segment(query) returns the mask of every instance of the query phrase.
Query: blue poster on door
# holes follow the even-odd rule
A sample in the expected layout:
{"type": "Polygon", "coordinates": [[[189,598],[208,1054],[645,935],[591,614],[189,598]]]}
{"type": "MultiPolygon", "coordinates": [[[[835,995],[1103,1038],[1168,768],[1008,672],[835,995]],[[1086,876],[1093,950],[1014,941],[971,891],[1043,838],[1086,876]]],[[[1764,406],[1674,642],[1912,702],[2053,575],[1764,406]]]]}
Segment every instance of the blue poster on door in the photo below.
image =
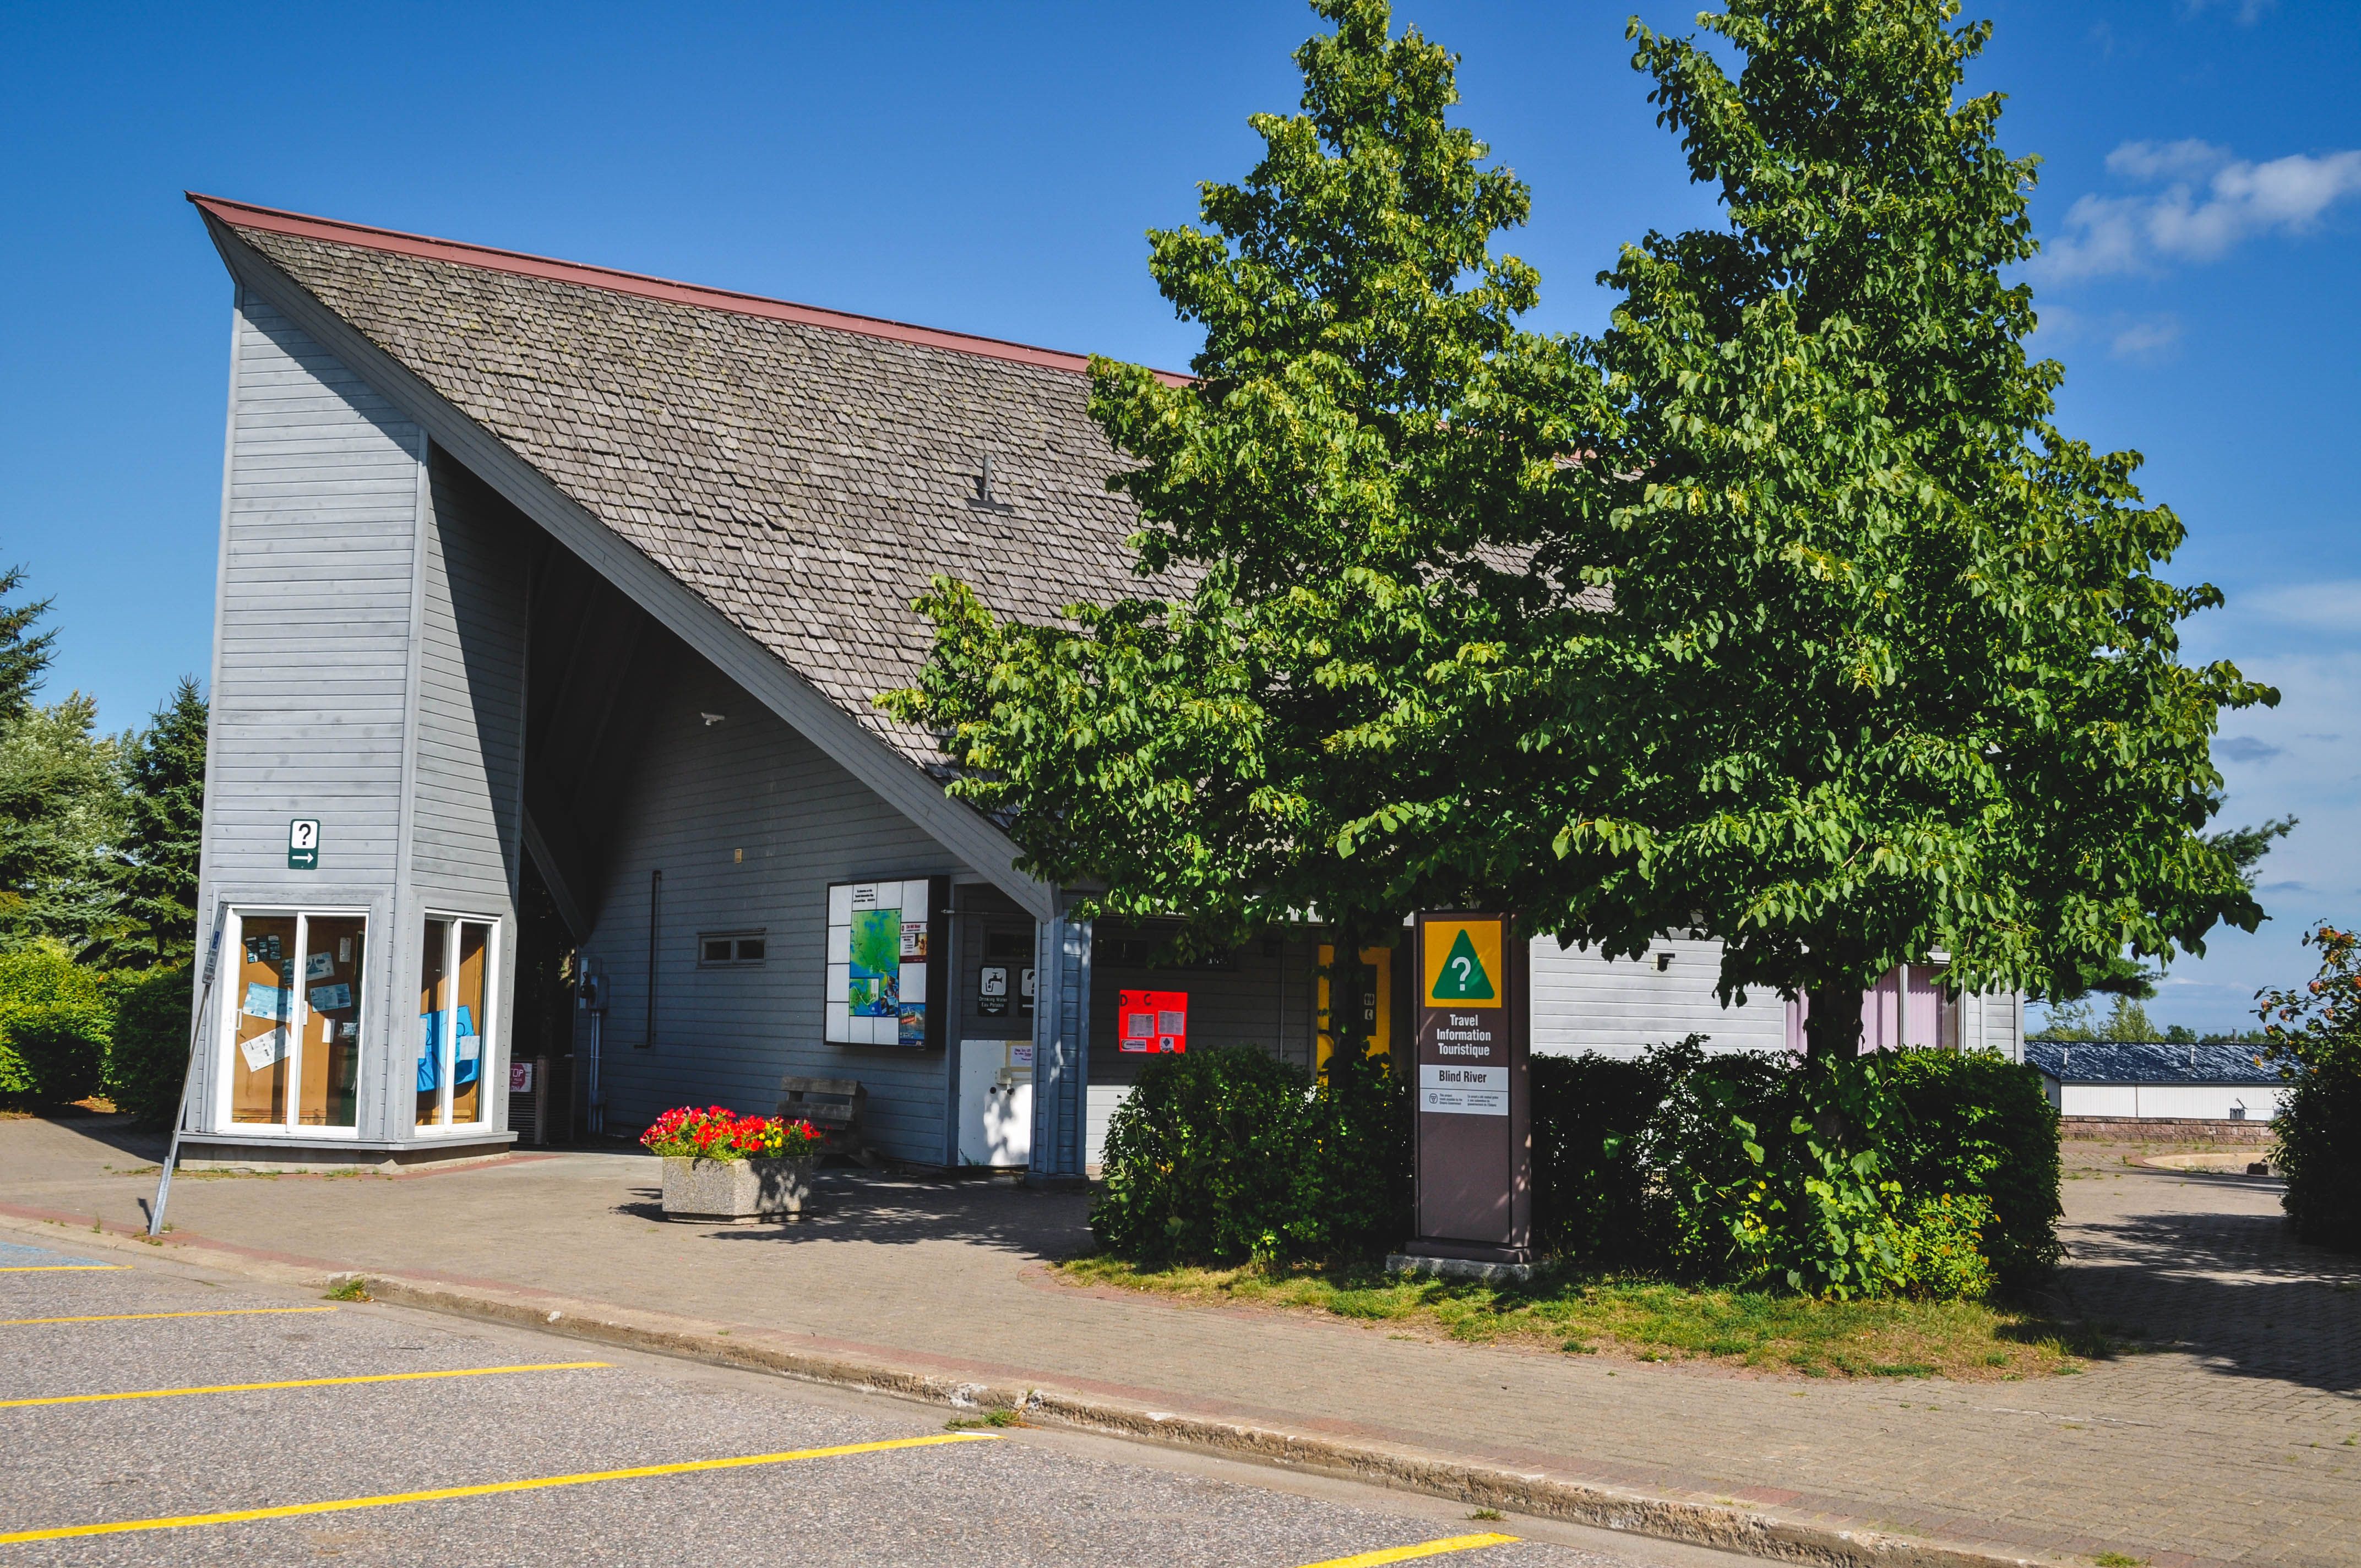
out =
{"type": "MultiPolygon", "coordinates": [[[[421,1014],[422,1034],[421,1051],[417,1064],[417,1092],[432,1092],[439,1089],[443,1034],[448,1014],[444,1009],[421,1014]]],[[[468,1005],[457,1008],[455,1086],[463,1086],[477,1080],[480,1068],[480,1044],[468,1005]]]]}

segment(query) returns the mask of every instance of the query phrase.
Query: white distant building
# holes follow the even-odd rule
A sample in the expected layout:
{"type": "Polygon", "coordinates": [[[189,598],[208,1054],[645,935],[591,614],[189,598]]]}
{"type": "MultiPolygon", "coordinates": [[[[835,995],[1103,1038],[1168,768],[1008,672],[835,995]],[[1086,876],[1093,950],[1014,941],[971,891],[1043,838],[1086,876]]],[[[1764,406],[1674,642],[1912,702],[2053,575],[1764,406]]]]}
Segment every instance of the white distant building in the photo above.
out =
{"type": "Polygon", "coordinates": [[[2034,1041],[2026,1044],[2023,1057],[2041,1072],[2050,1102],[2065,1117],[2114,1120],[2157,1120],[2275,1121],[2290,1085],[2249,1047],[2208,1045],[2034,1041]]]}

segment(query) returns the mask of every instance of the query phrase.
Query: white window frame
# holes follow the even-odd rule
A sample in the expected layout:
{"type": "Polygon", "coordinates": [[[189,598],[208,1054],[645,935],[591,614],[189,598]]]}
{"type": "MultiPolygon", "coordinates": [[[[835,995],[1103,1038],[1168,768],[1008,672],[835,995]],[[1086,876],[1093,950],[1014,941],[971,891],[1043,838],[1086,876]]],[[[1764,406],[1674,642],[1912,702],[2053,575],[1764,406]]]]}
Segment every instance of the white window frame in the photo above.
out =
{"type": "MultiPolygon", "coordinates": [[[[417,915],[423,943],[418,957],[423,967],[425,924],[437,919],[446,923],[444,973],[456,998],[460,931],[463,922],[487,927],[484,1002],[477,1022],[478,1041],[478,1114],[476,1120],[462,1124],[452,1121],[456,1032],[456,1025],[446,1031],[438,1073],[436,1120],[427,1124],[410,1122],[399,1135],[442,1136],[478,1132],[492,1124],[492,1088],[499,1045],[496,1014],[502,960],[501,920],[497,916],[428,906],[417,915]]],[[[405,1049],[413,1089],[403,1101],[408,1117],[415,1118],[415,1042],[405,1049]]],[[[414,1024],[418,1015],[405,1008],[404,1016],[414,1024]]]]}
{"type": "MultiPolygon", "coordinates": [[[[296,945],[288,971],[294,994],[291,1003],[286,1116],[281,1124],[232,1122],[232,1094],[236,1056],[236,1024],[242,986],[235,984],[222,988],[214,1023],[216,1041],[212,1125],[221,1133],[266,1138],[355,1139],[359,1135],[357,1106],[354,1126],[309,1125],[301,1123],[302,1052],[306,1048],[310,1009],[302,967],[308,955],[309,925],[313,918],[358,918],[363,922],[364,962],[360,981],[365,992],[371,916],[367,906],[232,905],[224,937],[227,950],[243,953],[243,926],[247,918],[292,918],[296,925],[296,945]]],[[[366,996],[357,1009],[361,1030],[355,1052],[365,1078],[368,1059],[366,996]]]]}

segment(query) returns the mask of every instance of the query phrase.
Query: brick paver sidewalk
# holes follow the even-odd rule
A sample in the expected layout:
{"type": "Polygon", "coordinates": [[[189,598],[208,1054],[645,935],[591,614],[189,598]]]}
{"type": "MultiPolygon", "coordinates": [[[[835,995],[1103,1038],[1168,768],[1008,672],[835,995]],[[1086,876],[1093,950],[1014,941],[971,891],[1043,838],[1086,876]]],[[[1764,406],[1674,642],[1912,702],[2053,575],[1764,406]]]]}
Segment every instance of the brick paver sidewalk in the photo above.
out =
{"type": "MultiPolygon", "coordinates": [[[[1804,1380],[1410,1340],[1343,1321],[1072,1290],[1046,1278],[1041,1263],[1082,1245],[1083,1199],[992,1185],[824,1177],[830,1212],[798,1226],[731,1228],[657,1223],[653,1162],[631,1154],[572,1154],[407,1179],[182,1179],[172,1198],[178,1236],[299,1256],[335,1266],[504,1285],[743,1325],[910,1366],[1148,1401],[1161,1409],[1367,1439],[1691,1501],[1750,1503],[1794,1519],[2057,1557],[2119,1552],[2154,1563],[2361,1564],[2361,1268],[2290,1241],[2272,1181],[2127,1168],[2111,1155],[2080,1159],[2066,1190],[2072,1260],[2063,1285],[2083,1310],[2159,1346],[2067,1378],[2012,1383],[1804,1380]]],[[[0,1215],[70,1214],[136,1223],[153,1179],[126,1175],[156,1152],[99,1123],[0,1122],[0,1215]]]]}

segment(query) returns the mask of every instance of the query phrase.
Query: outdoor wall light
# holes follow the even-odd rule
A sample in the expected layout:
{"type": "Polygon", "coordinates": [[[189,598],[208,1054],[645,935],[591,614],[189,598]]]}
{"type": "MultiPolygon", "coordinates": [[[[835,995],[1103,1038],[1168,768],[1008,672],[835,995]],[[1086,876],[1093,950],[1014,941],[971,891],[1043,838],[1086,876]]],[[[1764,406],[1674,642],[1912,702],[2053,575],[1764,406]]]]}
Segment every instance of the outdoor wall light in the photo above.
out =
{"type": "Polygon", "coordinates": [[[700,716],[703,721],[704,726],[709,728],[717,726],[724,722],[726,716],[722,714],[710,712],[701,712],[700,716]]]}

